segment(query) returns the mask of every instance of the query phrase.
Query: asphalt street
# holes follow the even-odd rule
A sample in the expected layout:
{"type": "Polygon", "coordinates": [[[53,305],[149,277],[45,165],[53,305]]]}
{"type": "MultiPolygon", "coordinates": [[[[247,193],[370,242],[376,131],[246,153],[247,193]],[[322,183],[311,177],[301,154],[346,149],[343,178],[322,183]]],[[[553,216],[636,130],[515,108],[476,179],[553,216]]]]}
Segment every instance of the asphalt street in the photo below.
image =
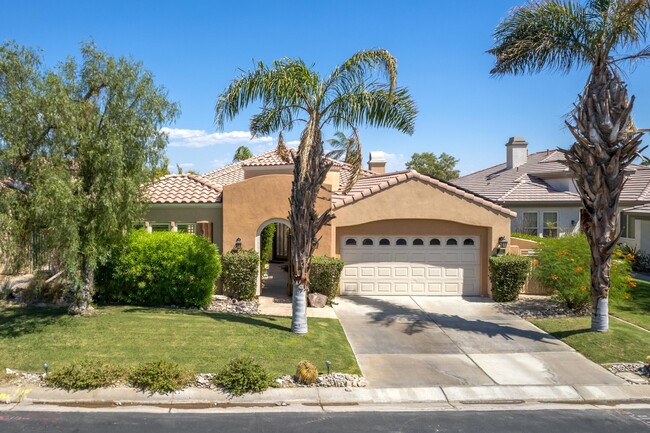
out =
{"type": "Polygon", "coordinates": [[[244,414],[186,413],[82,412],[0,412],[0,433],[24,432],[37,433],[89,432],[98,433],[222,432],[293,433],[316,432],[320,433],[379,432],[422,433],[426,432],[501,433],[515,432],[536,433],[562,432],[581,433],[614,433],[618,432],[635,433],[650,432],[650,409],[626,410],[600,410],[471,411],[413,412],[305,413],[248,413],[244,414]]]}

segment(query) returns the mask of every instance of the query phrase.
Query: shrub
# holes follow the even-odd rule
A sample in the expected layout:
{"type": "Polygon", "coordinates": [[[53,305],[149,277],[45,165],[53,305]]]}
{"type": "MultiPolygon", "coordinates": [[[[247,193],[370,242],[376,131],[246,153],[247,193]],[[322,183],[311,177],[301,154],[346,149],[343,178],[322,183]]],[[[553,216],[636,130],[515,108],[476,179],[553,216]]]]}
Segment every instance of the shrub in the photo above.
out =
{"type": "Polygon", "coordinates": [[[650,272],[650,254],[649,254],[642,250],[628,246],[627,244],[621,244],[621,252],[627,257],[634,257],[631,261],[631,268],[633,271],[646,273],[650,272]]]}
{"type": "Polygon", "coordinates": [[[247,392],[261,392],[267,389],[271,382],[271,375],[251,357],[240,357],[232,360],[216,375],[213,378],[213,383],[223,388],[234,395],[241,395],[247,392]]]}
{"type": "Polygon", "coordinates": [[[145,391],[163,393],[167,393],[179,390],[184,388],[194,380],[194,375],[187,371],[181,368],[178,364],[162,360],[142,364],[132,369],[128,375],[127,380],[131,386],[140,390],[145,391]]]}
{"type": "Polygon", "coordinates": [[[517,233],[513,232],[512,234],[511,232],[511,237],[515,237],[517,238],[529,240],[537,242],[540,242],[544,239],[540,237],[539,236],[521,233],[517,233]]]}
{"type": "Polygon", "coordinates": [[[345,263],[339,259],[328,257],[316,256],[312,258],[310,274],[310,291],[314,293],[319,293],[327,296],[330,303],[338,293],[341,273],[345,263]]]}
{"type": "Polygon", "coordinates": [[[496,302],[510,302],[517,299],[522,288],[530,271],[530,260],[528,256],[508,255],[502,256],[490,257],[490,276],[492,284],[492,289],[493,297],[496,302]]]}
{"type": "Polygon", "coordinates": [[[98,274],[99,297],[101,301],[152,306],[177,305],[183,307],[205,307],[210,304],[215,286],[215,280],[219,278],[221,271],[221,264],[216,246],[206,239],[195,235],[173,232],[161,232],[147,233],[141,229],[129,234],[123,247],[114,252],[110,261],[98,274]]]}
{"type": "Polygon", "coordinates": [[[63,389],[70,391],[95,389],[110,386],[124,378],[125,374],[124,370],[112,365],[98,361],[88,360],[78,360],[64,366],[60,369],[54,370],[45,376],[44,380],[50,386],[63,389]]]}
{"type": "MultiPolygon", "coordinates": [[[[535,260],[538,264],[534,273],[535,277],[544,285],[554,290],[558,299],[568,307],[576,311],[581,311],[591,304],[590,262],[591,254],[587,239],[584,235],[575,235],[556,238],[545,238],[537,249],[537,255],[535,260]]],[[[635,284],[630,276],[630,261],[634,258],[631,254],[625,255],[618,247],[612,258],[612,263],[610,273],[611,282],[609,294],[611,298],[617,299],[625,298],[628,287],[634,287],[635,284]]]]}
{"type": "Polygon", "coordinates": [[[273,241],[274,236],[276,231],[276,225],[272,223],[265,227],[262,231],[260,235],[260,265],[261,273],[264,273],[265,268],[270,259],[272,251],[273,241]]]}
{"type": "Polygon", "coordinates": [[[318,371],[316,366],[312,363],[308,361],[304,360],[298,363],[296,368],[295,379],[300,383],[306,385],[310,385],[316,382],[318,378],[318,371]]]}
{"type": "Polygon", "coordinates": [[[222,257],[223,269],[222,279],[223,283],[224,291],[227,295],[238,300],[251,300],[256,296],[258,272],[260,260],[258,253],[253,250],[240,250],[242,251],[229,252],[222,257]]]}

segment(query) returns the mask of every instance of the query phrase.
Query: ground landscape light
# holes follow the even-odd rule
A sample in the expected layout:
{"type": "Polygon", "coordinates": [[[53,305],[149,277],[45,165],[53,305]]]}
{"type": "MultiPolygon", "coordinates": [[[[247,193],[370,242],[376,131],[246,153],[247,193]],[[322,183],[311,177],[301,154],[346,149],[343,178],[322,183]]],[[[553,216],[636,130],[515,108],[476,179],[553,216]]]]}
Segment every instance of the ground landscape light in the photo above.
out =
{"type": "Polygon", "coordinates": [[[47,375],[49,366],[46,362],[45,364],[44,362],[43,367],[45,371],[45,375],[47,375]]]}
{"type": "Polygon", "coordinates": [[[325,361],[327,368],[327,373],[330,374],[331,361],[327,360],[325,361]]]}

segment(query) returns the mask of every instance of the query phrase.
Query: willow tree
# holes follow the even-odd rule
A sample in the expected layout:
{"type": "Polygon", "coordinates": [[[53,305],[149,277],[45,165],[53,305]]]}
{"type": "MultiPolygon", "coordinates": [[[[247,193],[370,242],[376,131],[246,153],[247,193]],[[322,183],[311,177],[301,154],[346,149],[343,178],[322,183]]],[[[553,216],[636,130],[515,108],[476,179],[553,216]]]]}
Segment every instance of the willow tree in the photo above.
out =
{"type": "Polygon", "coordinates": [[[160,166],[168,138],[160,129],[176,117],[178,106],[168,100],[166,91],[155,84],[152,74],[144,69],[141,64],[125,57],[116,58],[99,50],[91,43],[82,44],[80,61],[70,58],[52,70],[43,67],[40,57],[34,50],[11,43],[0,46],[0,183],[0,232],[4,238],[0,246],[0,253],[15,259],[12,264],[19,266],[30,258],[20,252],[28,251],[36,234],[42,239],[42,249],[56,258],[70,285],[73,301],[69,312],[76,314],[91,312],[95,268],[107,259],[111,248],[135,222],[141,219],[146,207],[142,195],[141,184],[152,180],[154,169],[160,166]]]}
{"type": "Polygon", "coordinates": [[[611,257],[618,241],[617,218],[619,198],[626,179],[625,170],[640,152],[642,132],[635,127],[631,115],[635,97],[628,97],[627,87],[620,75],[619,67],[623,62],[636,61],[650,57],[650,46],[643,47],[650,18],[649,0],[591,0],[586,2],[554,0],[530,2],[521,7],[514,8],[494,32],[495,46],[488,52],[496,56],[496,64],[491,73],[495,75],[535,73],[547,69],[567,73],[573,69],[590,68],[587,83],[577,101],[567,126],[575,139],[574,145],[564,151],[566,163],[572,173],[584,207],[582,226],[588,239],[591,252],[592,331],[608,331],[608,294],[610,286],[611,257]]]}
{"type": "MultiPolygon", "coordinates": [[[[309,286],[309,274],[312,254],[317,246],[319,230],[333,218],[331,209],[319,214],[315,207],[319,192],[331,164],[324,156],[322,130],[327,125],[337,129],[353,129],[359,126],[386,127],[412,134],[417,110],[406,89],[397,87],[397,62],[386,50],[369,50],[356,53],[325,77],[299,59],[284,58],[269,65],[259,62],[256,67],[232,81],[219,97],[216,106],[215,123],[220,130],[226,123],[255,101],[261,102],[261,110],[250,118],[250,129],[253,135],[265,135],[280,131],[290,131],[299,123],[302,128],[299,147],[293,158],[294,176],[290,200],[291,250],[293,300],[292,332],[303,334],[307,332],[306,309],[306,296],[309,286]]],[[[360,170],[360,163],[355,166],[353,181],[357,177],[360,170]]]]}

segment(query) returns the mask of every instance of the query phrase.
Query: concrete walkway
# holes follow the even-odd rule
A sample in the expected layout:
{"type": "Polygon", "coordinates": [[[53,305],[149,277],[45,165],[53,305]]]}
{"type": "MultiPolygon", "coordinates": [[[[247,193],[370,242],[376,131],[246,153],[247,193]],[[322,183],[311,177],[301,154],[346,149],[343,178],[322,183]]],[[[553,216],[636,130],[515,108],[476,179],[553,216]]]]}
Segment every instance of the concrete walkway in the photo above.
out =
{"type": "Polygon", "coordinates": [[[369,381],[370,386],[380,388],[454,386],[471,387],[518,386],[628,386],[626,382],[581,355],[565,344],[517,316],[501,313],[493,302],[482,298],[388,297],[347,297],[340,299],[335,309],[359,362],[362,371],[369,381]]]}

